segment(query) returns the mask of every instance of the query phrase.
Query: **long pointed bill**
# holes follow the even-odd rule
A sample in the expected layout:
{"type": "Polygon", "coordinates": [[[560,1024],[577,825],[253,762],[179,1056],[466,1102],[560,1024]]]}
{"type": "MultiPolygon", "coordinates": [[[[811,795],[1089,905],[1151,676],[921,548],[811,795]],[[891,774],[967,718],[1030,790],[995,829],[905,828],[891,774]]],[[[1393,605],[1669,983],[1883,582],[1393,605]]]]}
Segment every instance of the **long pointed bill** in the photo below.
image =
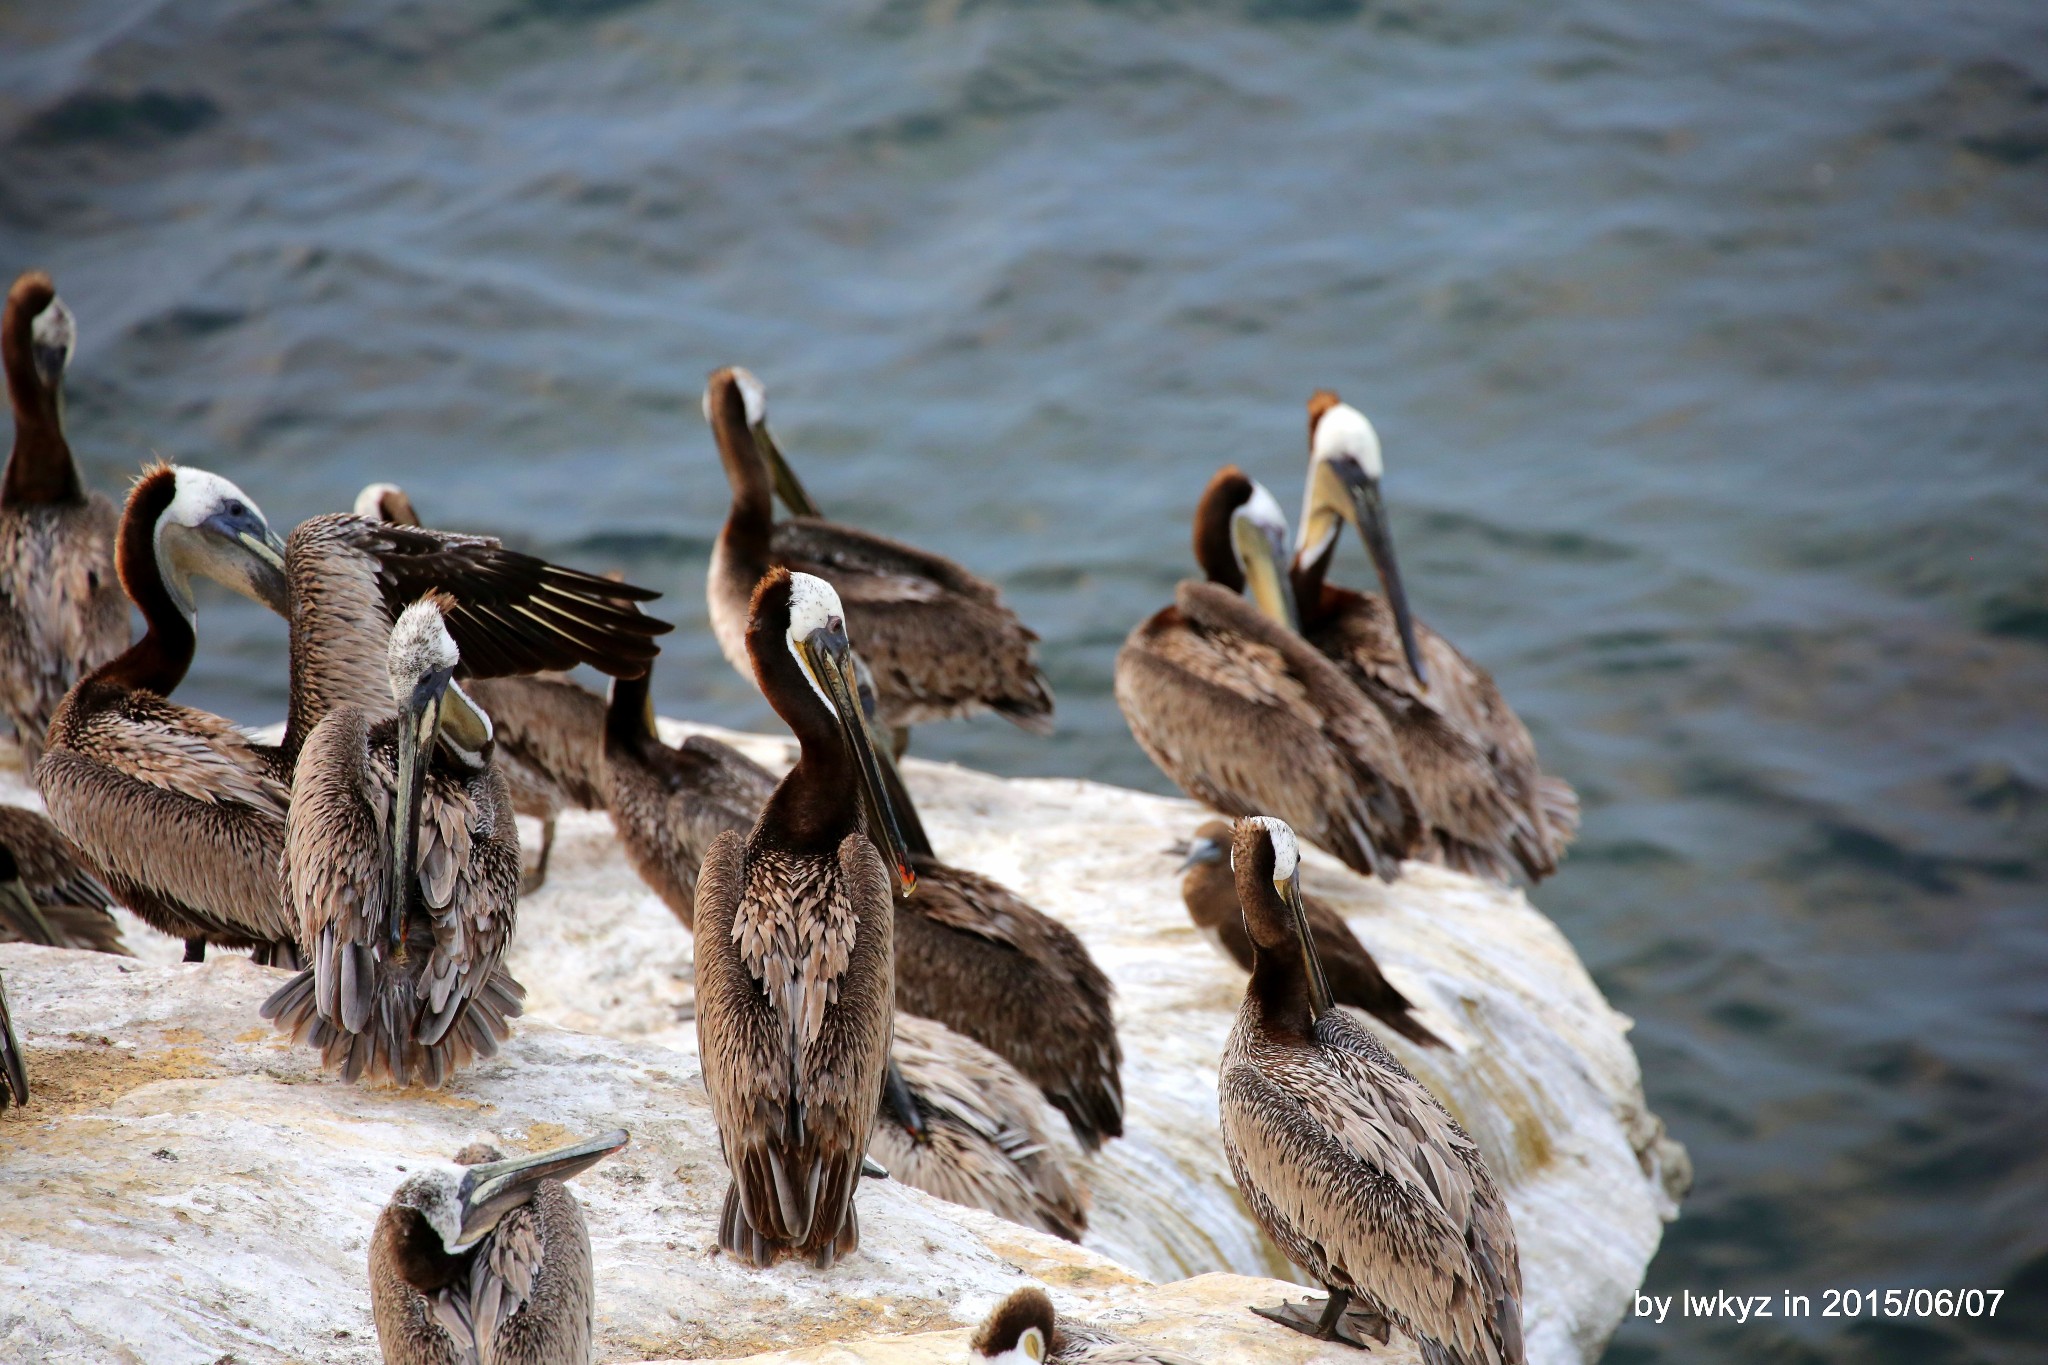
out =
{"type": "Polygon", "coordinates": [[[844,740],[859,769],[872,828],[870,834],[894,868],[904,895],[914,892],[916,882],[907,847],[859,701],[853,653],[844,631],[820,629],[800,642],[805,664],[825,691],[833,707],[844,740]]]}
{"type": "MultiPolygon", "coordinates": [[[[905,785],[890,743],[884,736],[877,720],[876,694],[871,673],[863,658],[856,652],[852,654],[861,712],[870,750],[874,753],[881,768],[884,788],[897,822],[898,832],[908,853],[931,856],[934,850],[905,785]]],[[[871,810],[869,815],[879,819],[879,813],[871,810]]]]}
{"type": "Polygon", "coordinates": [[[1418,651],[1412,617],[1396,561],[1377,479],[1362,475],[1345,480],[1351,497],[1354,521],[1377,570],[1388,601],[1393,611],[1406,660],[1418,683],[1426,690],[1428,679],[1418,651]]]}
{"type": "Polygon", "coordinates": [[[453,672],[444,668],[421,678],[398,721],[395,806],[388,834],[391,838],[385,948],[396,960],[403,960],[405,926],[412,913],[418,892],[418,850],[423,791],[439,732],[443,699],[453,672]]]}
{"type": "Polygon", "coordinates": [[[1271,619],[1293,631],[1300,631],[1300,621],[1288,568],[1288,552],[1283,529],[1267,529],[1242,516],[1233,518],[1231,530],[1238,556],[1245,573],[1248,591],[1261,611],[1271,619]]]}
{"type": "Polygon", "coordinates": [[[266,525],[260,535],[243,532],[236,537],[248,551],[254,562],[249,578],[251,594],[279,615],[289,615],[285,544],[266,525]]]}
{"type": "Polygon", "coordinates": [[[822,516],[818,507],[787,462],[764,421],[752,425],[751,432],[757,450],[768,468],[776,494],[794,516],[815,518],[822,516]]]}
{"type": "Polygon", "coordinates": [[[1301,891],[1298,869],[1288,877],[1275,882],[1275,887],[1293,919],[1300,948],[1309,991],[1312,1016],[1318,1019],[1334,1007],[1334,999],[1315,948],[1301,891]]]}
{"type": "Polygon", "coordinates": [[[607,1134],[543,1153],[473,1166],[464,1174],[459,1191],[461,1209],[460,1246],[448,1250],[464,1249],[488,1234],[505,1214],[529,1201],[534,1185],[546,1179],[567,1180],[628,1145],[630,1138],[625,1130],[613,1130],[607,1134]]]}

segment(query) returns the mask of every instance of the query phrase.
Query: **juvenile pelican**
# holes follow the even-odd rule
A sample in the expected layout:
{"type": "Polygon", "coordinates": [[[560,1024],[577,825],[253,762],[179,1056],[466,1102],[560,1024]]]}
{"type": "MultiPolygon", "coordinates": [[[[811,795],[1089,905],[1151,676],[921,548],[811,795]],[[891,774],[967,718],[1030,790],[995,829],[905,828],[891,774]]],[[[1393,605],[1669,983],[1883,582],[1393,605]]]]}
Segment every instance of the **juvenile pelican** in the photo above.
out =
{"type": "Polygon", "coordinates": [[[1299,885],[1298,850],[1293,832],[1280,820],[1256,816],[1238,822],[1231,849],[1237,888],[1254,955],[1251,981],[1220,1065],[1221,1134],[1233,1175],[1255,1219],[1286,1257],[1330,1290],[1319,1314],[1293,1303],[1253,1311],[1304,1333],[1364,1346],[1363,1335],[1386,1342],[1390,1324],[1418,1341],[1424,1360],[1450,1365],[1511,1365],[1522,1360],[1519,1253],[1505,1204],[1472,1140],[1426,1089],[1367,1031],[1336,1008],[1316,953],[1299,885]]]}
{"type": "Polygon", "coordinates": [[[893,979],[891,869],[863,829],[863,797],[879,813],[896,878],[913,885],[858,707],[850,643],[839,598],[824,580],[776,568],[761,581],[749,615],[746,642],[761,692],[797,737],[801,755],[747,835],[721,833],[706,855],[697,888],[697,1019],[702,1066],[731,1180],[719,1229],[720,1247],[752,1266],[798,1255],[825,1269],[859,1245],[854,1194],[875,1116],[890,1047],[893,979]]]}
{"type": "Polygon", "coordinates": [[[589,1365],[593,1348],[594,1275],[588,1234],[577,1202],[563,1183],[628,1144],[628,1134],[618,1132],[537,1155],[506,1159],[495,1148],[477,1143],[457,1153],[452,1167],[437,1163],[406,1178],[380,1215],[370,1240],[369,1273],[373,1316],[386,1365],[589,1365]]]}
{"type": "Polygon", "coordinates": [[[115,570],[114,544],[119,518],[107,496],[85,489],[63,428],[62,380],[75,344],[74,320],[45,273],[33,270],[15,280],[0,316],[0,346],[14,417],[15,441],[0,486],[0,703],[13,726],[26,771],[32,772],[57,705],[78,678],[115,658],[129,642],[128,611],[115,570]]]}
{"type": "Polygon", "coordinates": [[[1376,432],[1362,413],[1323,389],[1309,399],[1310,461],[1299,542],[1290,573],[1304,636],[1335,663],[1391,719],[1430,831],[1425,851],[1447,865],[1507,882],[1518,870],[1533,881],[1552,873],[1578,829],[1578,800],[1569,783],[1541,772],[1533,741],[1488,674],[1410,613],[1381,499],[1382,451],[1376,432]],[[1385,595],[1360,594],[1325,582],[1344,522],[1356,528],[1376,568],[1385,595]]]}
{"type": "Polygon", "coordinates": [[[12,869],[0,881],[18,883],[20,895],[0,894],[0,942],[17,941],[127,955],[112,913],[110,893],[84,861],[77,847],[40,813],[22,807],[0,806],[0,864],[12,869]]]}
{"type": "Polygon", "coordinates": [[[1297,635],[1285,566],[1286,523],[1271,495],[1233,466],[1215,474],[1198,503],[1194,525],[1194,554],[1208,582],[1182,581],[1174,602],[1134,628],[1115,660],[1115,695],[1135,738],[1157,765],[1191,796],[1232,817],[1275,810],[1350,867],[1391,879],[1422,833],[1399,751],[1385,718],[1336,667],[1297,635]],[[1248,584],[1256,605],[1241,596],[1248,584]]]}
{"type": "Polygon", "coordinates": [[[976,1358],[997,1365],[1197,1365],[1190,1357],[1165,1349],[1139,1344],[1095,1325],[1060,1320],[1047,1294],[1033,1285],[1013,1291],[984,1321],[971,1343],[976,1358]]]}
{"type": "Polygon", "coordinates": [[[444,621],[454,599],[431,593],[401,614],[389,637],[389,689],[401,712],[377,721],[358,705],[338,705],[317,726],[299,754],[287,827],[283,880],[311,966],[274,992],[261,1011],[298,1042],[310,1044],[350,1082],[363,1076],[438,1089],[456,1069],[494,1054],[521,1010],[524,991],[500,962],[513,934],[520,873],[516,830],[504,778],[493,769],[491,723],[453,680],[461,657],[444,621]]]}
{"type": "Polygon", "coordinates": [[[1035,1090],[1001,1057],[940,1024],[899,1012],[895,1016],[892,1058],[902,1084],[887,1088],[868,1152],[895,1180],[956,1204],[980,1208],[1006,1219],[1078,1243],[1087,1228],[1086,1203],[1073,1177],[1041,1124],[1042,1104],[1035,1090]]]}
{"type": "MultiPolygon", "coordinates": [[[[1414,1005],[1388,981],[1369,951],[1360,942],[1342,917],[1325,903],[1304,895],[1303,902],[1314,945],[1336,1003],[1362,1010],[1421,1046],[1442,1046],[1442,1041],[1413,1015],[1414,1005]]],[[[1182,897],[1192,919],[1245,971],[1252,969],[1254,956],[1229,863],[1233,831],[1228,822],[1210,821],[1199,827],[1182,864],[1182,897]]]]}
{"type": "Polygon", "coordinates": [[[121,583],[146,623],[143,638],[75,685],[53,716],[36,780],[53,822],[82,850],[116,900],[159,931],[185,939],[188,961],[202,958],[207,944],[251,949],[259,961],[296,964],[295,929],[278,890],[277,873],[289,796],[289,767],[275,748],[256,743],[221,717],[168,701],[192,662],[196,641],[192,576],[206,576],[282,613],[286,606],[282,546],[254,502],[228,481],[204,470],[160,464],[143,473],[128,497],[115,554],[121,583]]]}
{"type": "MultiPolygon", "coordinates": [[[[1001,600],[995,587],[948,560],[885,538],[810,516],[775,523],[764,388],[751,374],[737,368],[713,372],[702,399],[732,491],[731,509],[713,551],[707,590],[710,619],[725,656],[745,677],[750,675],[744,643],[751,594],[772,566],[829,579],[842,595],[850,631],[873,673],[881,724],[895,729],[992,710],[1032,733],[1050,733],[1054,698],[1036,660],[1036,637],[1001,600]]],[[[802,506],[809,503],[776,452],[773,460],[802,506]]]]}

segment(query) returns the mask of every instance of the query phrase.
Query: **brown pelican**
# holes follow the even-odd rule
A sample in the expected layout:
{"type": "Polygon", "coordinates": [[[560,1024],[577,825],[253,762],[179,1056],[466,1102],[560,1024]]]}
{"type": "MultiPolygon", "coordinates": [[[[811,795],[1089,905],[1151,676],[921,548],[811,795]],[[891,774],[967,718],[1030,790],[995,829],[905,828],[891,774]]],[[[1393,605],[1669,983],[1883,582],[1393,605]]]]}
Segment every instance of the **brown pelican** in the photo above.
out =
{"type": "Polygon", "coordinates": [[[0,1111],[11,1105],[25,1105],[30,1097],[23,1051],[14,1031],[4,988],[4,982],[0,982],[0,1111]]]}
{"type": "MultiPolygon", "coordinates": [[[[1414,1016],[1414,1006],[1384,975],[1375,960],[1339,914],[1323,902],[1304,896],[1303,902],[1315,948],[1336,1003],[1362,1010],[1421,1046],[1443,1046],[1442,1041],[1414,1016]]],[[[1185,849],[1181,895],[1192,919],[1244,970],[1252,969],[1254,953],[1239,904],[1235,881],[1229,865],[1233,828],[1227,821],[1210,821],[1201,826],[1185,849]]]]}
{"type": "Polygon", "coordinates": [[[1424,1359],[1446,1365],[1508,1365],[1522,1361],[1521,1278],[1515,1237],[1506,1206],[1471,1138],[1372,1034],[1336,1007],[1317,956],[1299,886],[1298,846],[1285,822],[1258,816],[1238,822],[1231,854],[1241,907],[1255,952],[1251,981],[1220,1065],[1221,1134],[1233,1174],[1250,1212],[1284,1255],[1330,1290],[1319,1314],[1303,1303],[1253,1310],[1298,1331],[1363,1346],[1367,1335],[1385,1343],[1391,1325],[1418,1341],[1424,1359]]]}
{"type": "Polygon", "coordinates": [[[21,895],[0,894],[0,942],[16,941],[126,955],[118,926],[111,913],[112,897],[72,843],[42,814],[22,807],[0,806],[0,865],[8,869],[0,881],[18,886],[21,895]]]}
{"type": "Polygon", "coordinates": [[[1569,783],[1541,772],[1531,737],[1487,673],[1410,613],[1381,500],[1382,452],[1376,432],[1362,413],[1325,389],[1309,399],[1310,462],[1299,541],[1291,576],[1303,634],[1392,718],[1411,776],[1417,784],[1430,837],[1424,851],[1450,866],[1507,881],[1518,871],[1535,881],[1552,872],[1577,831],[1579,802],[1569,783]],[[1385,596],[1361,594],[1324,581],[1346,521],[1356,528],[1377,570],[1385,596]]]}
{"type": "Polygon", "coordinates": [[[879,1099],[890,1046],[893,990],[891,869],[864,831],[864,805],[876,812],[897,880],[913,885],[861,718],[843,609],[832,587],[817,577],[774,569],[760,582],[749,616],[746,644],[761,692],[797,737],[801,755],[747,835],[721,833],[704,858],[696,896],[697,1019],[702,1067],[731,1180],[718,1233],[721,1247],[749,1265],[764,1266],[793,1254],[826,1269],[860,1242],[853,1197],[879,1099]]]}
{"type": "Polygon", "coordinates": [[[1193,797],[1232,817],[1276,811],[1354,869],[1392,879],[1421,832],[1404,765],[1386,719],[1335,666],[1296,634],[1285,566],[1286,519],[1269,493],[1233,466],[1215,474],[1198,503],[1194,525],[1194,554],[1208,582],[1182,581],[1174,602],[1134,628],[1115,660],[1115,695],[1135,738],[1157,766],[1193,797]]]}
{"type": "MultiPolygon", "coordinates": [[[[472,680],[470,695],[492,719],[497,742],[496,764],[507,780],[515,812],[541,822],[542,840],[535,866],[522,880],[522,894],[529,894],[544,884],[561,809],[602,810],[604,782],[600,752],[605,702],[576,680],[559,673],[537,674],[472,680]]],[[[406,492],[394,483],[374,483],[364,488],[356,500],[355,513],[368,520],[416,528],[422,524],[406,492]]]]}
{"type": "Polygon", "coordinates": [[[59,702],[78,678],[118,656],[129,642],[128,611],[115,570],[114,542],[119,518],[107,496],[85,490],[63,428],[62,378],[74,346],[74,321],[45,273],[33,270],[15,280],[0,316],[0,345],[15,422],[14,444],[0,486],[0,702],[12,724],[28,772],[41,755],[47,726],[59,702]]]}
{"type": "Polygon", "coordinates": [[[750,594],[773,565],[831,580],[843,597],[849,628],[873,674],[881,724],[894,729],[993,710],[1033,733],[1051,732],[1053,703],[1050,689],[1036,662],[1036,636],[1002,603],[995,587],[952,562],[888,539],[810,516],[775,523],[765,420],[765,390],[746,370],[724,369],[712,373],[702,401],[732,490],[731,510],[714,548],[706,592],[712,624],[724,655],[745,676],[751,676],[744,645],[750,594]]]}
{"type": "Polygon", "coordinates": [[[1044,1290],[1031,1285],[1014,1291],[989,1314],[971,1342],[976,1358],[997,1365],[1196,1365],[1190,1357],[1166,1349],[1141,1345],[1095,1325],[1060,1320],[1044,1290]]]}
{"type": "Polygon", "coordinates": [[[492,767],[492,723],[453,680],[461,657],[444,621],[458,603],[435,592],[404,611],[389,634],[389,687],[401,713],[377,721],[358,705],[338,705],[318,725],[299,753],[287,826],[284,880],[310,966],[273,994],[261,1011],[298,1042],[310,1044],[350,1082],[363,1076],[438,1089],[454,1070],[494,1053],[521,1009],[524,991],[500,962],[513,933],[519,882],[519,848],[505,781],[492,767]]]}
{"type": "Polygon", "coordinates": [[[983,1209],[1006,1219],[1078,1243],[1088,1227],[1085,1200],[1040,1123],[1040,1099],[1026,1081],[999,1056],[938,1023],[897,1012],[891,1058],[902,1084],[889,1086],[867,1152],[898,1181],[954,1203],[983,1209]]]}
{"type": "Polygon", "coordinates": [[[254,503],[232,483],[204,470],[160,464],[145,472],[129,494],[115,551],[120,581],[144,618],[145,635],[117,658],[90,673],[69,692],[53,718],[36,780],[53,821],[85,854],[115,898],[157,930],[185,939],[190,961],[202,957],[207,944],[252,949],[260,961],[295,962],[294,927],[278,890],[277,871],[289,794],[289,769],[276,749],[255,743],[223,718],[168,701],[192,662],[196,639],[192,576],[205,576],[282,612],[287,599],[281,545],[254,503]]]}
{"type": "Polygon", "coordinates": [[[383,1359],[389,1365],[589,1365],[593,1348],[594,1275],[588,1235],[578,1203],[563,1183],[628,1144],[626,1132],[617,1132],[545,1153],[508,1159],[487,1144],[474,1144],[457,1153],[454,1166],[435,1165],[407,1176],[384,1209],[373,1231],[369,1256],[371,1302],[383,1359]]]}

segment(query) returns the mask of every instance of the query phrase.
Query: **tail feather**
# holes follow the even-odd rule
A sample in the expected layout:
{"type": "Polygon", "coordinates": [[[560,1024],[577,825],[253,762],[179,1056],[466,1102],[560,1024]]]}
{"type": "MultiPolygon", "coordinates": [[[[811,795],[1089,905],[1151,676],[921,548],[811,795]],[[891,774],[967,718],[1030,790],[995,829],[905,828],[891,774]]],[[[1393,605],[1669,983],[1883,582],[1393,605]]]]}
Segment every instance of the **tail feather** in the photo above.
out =
{"type": "Polygon", "coordinates": [[[463,1007],[440,1038],[424,1043],[413,1032],[422,1015],[411,978],[400,968],[377,962],[370,991],[353,995],[346,983],[337,993],[347,1015],[352,999],[363,1010],[358,1026],[322,1015],[315,971],[303,969],[265,1000],[260,1012],[297,1045],[308,1045],[320,1051],[324,1069],[337,1070],[350,1084],[366,1077],[402,1086],[416,1082],[438,1090],[458,1070],[497,1053],[500,1042],[510,1037],[512,1019],[523,1013],[524,990],[500,964],[490,979],[463,1007]]]}

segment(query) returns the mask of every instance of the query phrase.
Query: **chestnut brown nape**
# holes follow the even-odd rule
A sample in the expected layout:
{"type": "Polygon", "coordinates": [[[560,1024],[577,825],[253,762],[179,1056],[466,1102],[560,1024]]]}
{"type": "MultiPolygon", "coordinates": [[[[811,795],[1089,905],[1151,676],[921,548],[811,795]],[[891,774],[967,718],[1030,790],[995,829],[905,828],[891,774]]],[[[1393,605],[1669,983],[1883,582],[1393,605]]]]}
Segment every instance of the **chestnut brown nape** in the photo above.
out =
{"type": "Polygon", "coordinates": [[[1231,515],[1253,497],[1254,482],[1235,465],[1227,465],[1218,470],[1206,486],[1198,503],[1193,522],[1193,556],[1208,580],[1235,592],[1242,592],[1245,585],[1244,576],[1231,540],[1230,525],[1231,515]]]}
{"type": "Polygon", "coordinates": [[[973,1350],[984,1357],[992,1357],[1015,1348],[1025,1331],[1034,1326],[1040,1328],[1049,1350],[1053,1342],[1056,1328],[1056,1316],[1052,1303],[1043,1290],[1032,1285],[1013,1291],[985,1320],[972,1342],[973,1350]]]}
{"type": "Polygon", "coordinates": [[[1342,401],[1335,391],[1320,387],[1310,395],[1307,406],[1309,435],[1312,442],[1316,426],[1323,415],[1342,401]]]}
{"type": "Polygon", "coordinates": [[[1289,912],[1274,887],[1276,856],[1270,835],[1260,824],[1248,819],[1237,822],[1232,843],[1232,860],[1238,897],[1248,932],[1255,945],[1262,951],[1288,950],[1297,944],[1289,912]]]}
{"type": "Polygon", "coordinates": [[[501,1150],[485,1142],[474,1142],[459,1150],[452,1158],[455,1163],[464,1166],[471,1166],[504,1160],[504,1155],[501,1150]]]}

